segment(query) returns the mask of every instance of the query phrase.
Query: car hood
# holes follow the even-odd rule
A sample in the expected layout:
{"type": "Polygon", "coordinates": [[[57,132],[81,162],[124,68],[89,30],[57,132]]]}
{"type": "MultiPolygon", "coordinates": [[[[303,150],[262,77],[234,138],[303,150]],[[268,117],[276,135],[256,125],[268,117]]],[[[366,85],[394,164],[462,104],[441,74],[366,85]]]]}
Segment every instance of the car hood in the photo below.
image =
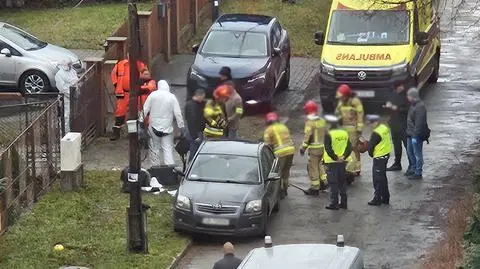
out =
{"type": "Polygon", "coordinates": [[[389,66],[402,63],[406,61],[410,52],[410,45],[376,46],[356,46],[334,45],[327,45],[324,46],[322,53],[322,60],[330,64],[337,66],[345,66],[349,67],[364,66],[372,67],[385,66],[389,66]]]}
{"type": "Polygon", "coordinates": [[[77,62],[79,59],[77,55],[70,51],[64,48],[50,44],[47,45],[47,46],[41,49],[34,51],[29,51],[29,53],[33,56],[43,60],[52,61],[57,62],[59,65],[61,61],[66,60],[70,60],[73,62],[77,62]]]}
{"type": "Polygon", "coordinates": [[[221,57],[211,56],[207,57],[197,53],[194,63],[192,67],[196,70],[203,75],[211,77],[218,77],[219,70],[224,66],[229,66],[232,71],[232,78],[243,78],[248,77],[256,73],[265,68],[269,61],[269,57],[255,58],[243,58],[221,57]]]}
{"type": "Polygon", "coordinates": [[[260,196],[261,185],[250,185],[227,183],[204,182],[184,181],[179,190],[179,194],[183,195],[193,200],[193,202],[208,203],[212,203],[225,202],[235,204],[240,204],[251,200],[260,199],[261,195],[260,196]]]}

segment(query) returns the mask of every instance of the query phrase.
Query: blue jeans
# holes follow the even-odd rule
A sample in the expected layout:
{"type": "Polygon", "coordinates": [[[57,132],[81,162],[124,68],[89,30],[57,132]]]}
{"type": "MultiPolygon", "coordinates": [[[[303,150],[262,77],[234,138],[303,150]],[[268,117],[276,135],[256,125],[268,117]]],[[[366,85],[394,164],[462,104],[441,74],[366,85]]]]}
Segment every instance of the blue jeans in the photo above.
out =
{"type": "Polygon", "coordinates": [[[412,141],[412,137],[408,137],[407,140],[407,154],[409,161],[410,165],[407,171],[408,172],[412,172],[416,174],[414,175],[421,176],[422,176],[423,168],[423,141],[417,139],[417,143],[413,143],[412,141]]]}
{"type": "Polygon", "coordinates": [[[188,135],[189,147],[189,154],[188,161],[190,162],[193,158],[199,147],[201,143],[204,139],[203,134],[203,132],[198,132],[196,136],[196,137],[200,139],[200,141],[196,142],[196,138],[192,138],[192,137],[189,133],[188,135]]]}

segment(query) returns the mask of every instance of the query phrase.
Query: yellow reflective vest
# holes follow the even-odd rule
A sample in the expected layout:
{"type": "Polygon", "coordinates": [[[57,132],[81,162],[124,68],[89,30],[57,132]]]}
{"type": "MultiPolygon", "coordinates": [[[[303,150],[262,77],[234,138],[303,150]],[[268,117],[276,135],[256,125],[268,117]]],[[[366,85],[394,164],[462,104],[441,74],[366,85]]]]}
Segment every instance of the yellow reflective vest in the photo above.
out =
{"type": "Polygon", "coordinates": [[[291,138],[289,130],[284,124],[280,123],[275,123],[266,128],[264,135],[264,143],[272,146],[274,153],[277,157],[281,157],[294,154],[295,153],[295,149],[292,138],[291,138]]]}
{"type": "Polygon", "coordinates": [[[307,120],[305,124],[304,134],[305,133],[303,144],[302,143],[303,148],[314,149],[322,149],[324,146],[324,137],[326,122],[323,118],[316,118],[318,119],[307,120]]]}
{"type": "MultiPolygon", "coordinates": [[[[331,138],[332,148],[334,152],[337,156],[343,156],[344,160],[348,161],[351,160],[351,156],[344,156],[345,152],[346,151],[349,139],[348,132],[342,129],[333,129],[329,131],[329,134],[331,138]]],[[[331,158],[326,151],[325,149],[323,158],[325,163],[332,163],[337,162],[331,158]]]]}
{"type": "Polygon", "coordinates": [[[381,137],[381,141],[376,145],[374,149],[373,156],[375,158],[384,156],[391,153],[392,149],[392,145],[390,129],[384,124],[380,124],[372,131],[376,133],[381,137]]]}
{"type": "Polygon", "coordinates": [[[356,131],[362,131],[364,126],[364,112],[362,103],[358,97],[353,97],[344,102],[340,100],[337,106],[335,113],[339,116],[341,121],[341,125],[344,126],[352,127],[356,129],[356,131]]]}
{"type": "Polygon", "coordinates": [[[225,119],[224,113],[220,104],[215,102],[211,100],[208,100],[205,105],[204,112],[204,117],[206,122],[204,130],[204,135],[210,137],[222,137],[224,134],[224,128],[220,125],[221,121],[225,119]]]}

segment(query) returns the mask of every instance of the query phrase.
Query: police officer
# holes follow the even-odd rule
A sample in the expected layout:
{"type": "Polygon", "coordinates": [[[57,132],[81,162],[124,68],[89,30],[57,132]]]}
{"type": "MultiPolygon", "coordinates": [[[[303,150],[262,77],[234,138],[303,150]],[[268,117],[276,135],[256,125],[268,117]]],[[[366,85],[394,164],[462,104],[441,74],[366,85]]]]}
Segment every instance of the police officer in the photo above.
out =
{"type": "Polygon", "coordinates": [[[300,153],[302,157],[308,148],[308,173],[311,180],[311,187],[304,193],[308,195],[319,195],[319,192],[327,189],[326,179],[326,175],[323,163],[324,147],[324,137],[326,125],[326,121],[318,115],[319,106],[312,100],[305,102],[304,109],[306,117],[304,132],[304,139],[300,153]]]}
{"type": "Polygon", "coordinates": [[[274,151],[274,153],[278,160],[280,170],[281,186],[281,199],[284,199],[288,194],[287,190],[289,185],[289,181],[290,171],[293,161],[295,149],[288,127],[284,124],[279,122],[278,116],[275,112],[271,112],[266,115],[266,123],[267,127],[264,133],[263,139],[264,143],[271,146],[274,151]]]}
{"type": "Polygon", "coordinates": [[[330,123],[330,130],[326,133],[324,143],[324,162],[327,168],[327,180],[330,187],[330,204],[326,206],[326,209],[333,210],[337,210],[340,208],[347,209],[346,176],[346,162],[351,161],[352,146],[349,140],[348,132],[339,128],[339,118],[332,115],[326,115],[325,118],[328,123],[330,123]],[[338,198],[340,194],[340,203],[339,205],[338,198]]]}
{"type": "Polygon", "coordinates": [[[367,121],[372,124],[373,131],[369,142],[368,153],[373,159],[373,164],[372,171],[374,191],[374,198],[367,203],[372,206],[378,206],[382,204],[389,204],[390,195],[388,187],[388,183],[386,173],[388,160],[392,149],[391,133],[388,126],[380,121],[380,116],[376,115],[367,115],[367,121]]]}

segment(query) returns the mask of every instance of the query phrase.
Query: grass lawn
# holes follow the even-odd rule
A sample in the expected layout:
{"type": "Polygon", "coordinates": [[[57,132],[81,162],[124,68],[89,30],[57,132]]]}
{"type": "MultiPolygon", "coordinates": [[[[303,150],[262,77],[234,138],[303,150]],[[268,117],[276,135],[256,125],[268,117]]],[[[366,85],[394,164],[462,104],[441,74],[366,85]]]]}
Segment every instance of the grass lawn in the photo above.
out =
{"type": "Polygon", "coordinates": [[[186,238],[179,236],[172,231],[171,212],[171,198],[168,194],[156,195],[143,195],[144,201],[152,207],[148,212],[148,227],[149,255],[126,254],[126,209],[129,195],[120,193],[119,173],[110,171],[92,171],[86,173],[86,180],[87,188],[77,193],[62,193],[57,189],[50,192],[35,205],[32,212],[21,217],[17,224],[0,239],[0,268],[16,268],[20,269],[39,268],[58,268],[63,265],[74,265],[92,268],[118,269],[123,268],[167,268],[174,258],[183,248],[187,242],[186,238]],[[60,252],[54,252],[53,247],[56,242],[61,242],[65,246],[65,250],[60,252]]]}
{"type": "MultiPolygon", "coordinates": [[[[276,16],[279,20],[282,26],[288,31],[292,45],[292,54],[295,56],[308,56],[320,58],[321,50],[321,46],[315,45],[313,36],[316,31],[325,30],[327,23],[331,0],[303,0],[299,1],[294,5],[284,3],[280,0],[231,0],[221,3],[221,13],[245,13],[260,14],[276,16]]],[[[198,35],[190,42],[190,46],[200,41],[212,22],[208,21],[200,27],[203,31],[199,31],[198,35]]]]}
{"type": "MultiPolygon", "coordinates": [[[[77,8],[69,8],[57,9],[53,8],[45,9],[25,9],[16,11],[8,10],[0,10],[0,21],[7,22],[23,29],[43,40],[50,43],[72,49],[101,49],[105,39],[115,32],[127,17],[127,8],[126,4],[98,4],[96,5],[81,6],[77,8]]],[[[136,6],[140,10],[150,10],[152,6],[152,1],[147,1],[136,6]]]]}

